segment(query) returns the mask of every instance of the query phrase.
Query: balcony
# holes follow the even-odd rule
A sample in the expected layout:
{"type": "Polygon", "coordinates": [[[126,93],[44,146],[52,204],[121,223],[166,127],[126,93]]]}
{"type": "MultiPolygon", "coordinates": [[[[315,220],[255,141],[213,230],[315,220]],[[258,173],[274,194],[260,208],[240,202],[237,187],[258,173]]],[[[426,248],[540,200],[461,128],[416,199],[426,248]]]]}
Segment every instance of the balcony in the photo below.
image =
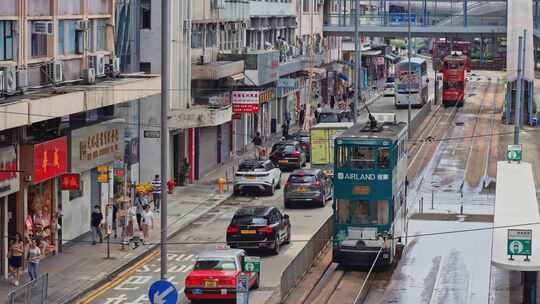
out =
{"type": "Polygon", "coordinates": [[[217,80],[225,78],[240,74],[244,72],[244,61],[217,61],[211,63],[200,65],[192,65],[192,79],[197,80],[217,80]]]}

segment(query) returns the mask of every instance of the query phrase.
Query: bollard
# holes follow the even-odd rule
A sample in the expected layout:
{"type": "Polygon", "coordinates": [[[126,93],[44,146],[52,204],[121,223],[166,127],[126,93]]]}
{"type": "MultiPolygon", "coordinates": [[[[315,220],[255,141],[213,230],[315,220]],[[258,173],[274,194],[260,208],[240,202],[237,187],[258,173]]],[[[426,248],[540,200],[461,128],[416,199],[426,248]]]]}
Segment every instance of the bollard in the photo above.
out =
{"type": "Polygon", "coordinates": [[[219,177],[217,181],[219,193],[221,193],[221,195],[224,191],[225,179],[223,177],[219,177]]]}
{"type": "Polygon", "coordinates": [[[433,211],[434,207],[434,190],[432,190],[431,203],[431,208],[433,211]]]}

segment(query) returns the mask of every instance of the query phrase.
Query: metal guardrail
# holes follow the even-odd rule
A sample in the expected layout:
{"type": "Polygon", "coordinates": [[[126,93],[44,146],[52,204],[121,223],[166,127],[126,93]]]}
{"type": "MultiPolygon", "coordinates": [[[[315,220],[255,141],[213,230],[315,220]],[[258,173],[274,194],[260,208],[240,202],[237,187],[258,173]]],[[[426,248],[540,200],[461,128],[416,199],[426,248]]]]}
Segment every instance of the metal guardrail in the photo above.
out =
{"type": "Polygon", "coordinates": [[[302,250],[298,254],[289,264],[283,272],[281,277],[280,288],[280,297],[283,301],[289,294],[310,268],[317,256],[332,237],[333,224],[332,220],[332,216],[329,216],[327,220],[323,224],[306,244],[302,250]]]}
{"type": "Polygon", "coordinates": [[[28,282],[11,290],[8,294],[8,299],[7,304],[31,304],[38,303],[43,304],[48,295],[48,272],[40,276],[35,280],[28,282]]]}

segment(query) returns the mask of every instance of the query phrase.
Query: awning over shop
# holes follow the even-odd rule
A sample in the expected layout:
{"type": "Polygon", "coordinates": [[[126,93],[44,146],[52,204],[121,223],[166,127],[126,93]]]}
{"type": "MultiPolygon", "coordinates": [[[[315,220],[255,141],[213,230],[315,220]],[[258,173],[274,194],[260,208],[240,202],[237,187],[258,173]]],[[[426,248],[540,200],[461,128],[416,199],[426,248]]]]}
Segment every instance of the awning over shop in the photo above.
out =
{"type": "Polygon", "coordinates": [[[380,50],[369,50],[367,51],[362,51],[362,56],[377,56],[381,54],[383,52],[380,50]]]}
{"type": "Polygon", "coordinates": [[[245,74],[243,73],[238,73],[240,74],[235,74],[228,77],[230,79],[234,81],[239,81],[244,79],[245,78],[245,74]]]}
{"type": "Polygon", "coordinates": [[[386,54],[388,55],[385,55],[385,58],[390,62],[394,64],[399,62],[400,58],[400,57],[390,54],[386,54]]]}

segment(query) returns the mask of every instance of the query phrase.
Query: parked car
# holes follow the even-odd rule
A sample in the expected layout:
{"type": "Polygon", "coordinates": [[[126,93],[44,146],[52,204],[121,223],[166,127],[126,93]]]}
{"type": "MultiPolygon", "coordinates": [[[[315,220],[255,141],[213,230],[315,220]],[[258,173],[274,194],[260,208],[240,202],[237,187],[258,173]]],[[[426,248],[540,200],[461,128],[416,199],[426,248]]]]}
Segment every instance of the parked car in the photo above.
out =
{"type": "Polygon", "coordinates": [[[395,85],[396,84],[387,82],[388,83],[385,83],[383,94],[385,96],[395,96],[395,85]]]}
{"type": "Polygon", "coordinates": [[[237,171],[235,174],[233,189],[235,195],[251,193],[265,193],[269,195],[273,195],[276,189],[280,189],[281,185],[281,170],[275,166],[273,162],[269,160],[246,160],[241,162],[237,171]]]}
{"type": "Polygon", "coordinates": [[[270,159],[282,169],[297,168],[302,168],[306,163],[306,153],[302,147],[299,141],[295,140],[286,140],[281,142],[274,144],[271,150],[270,155],[270,159]]]}
{"type": "Polygon", "coordinates": [[[298,141],[302,147],[306,155],[306,158],[308,162],[311,158],[311,148],[310,135],[309,131],[300,131],[294,134],[293,135],[293,139],[298,141]]]}
{"type": "Polygon", "coordinates": [[[226,235],[227,245],[232,248],[253,249],[270,249],[274,254],[278,254],[282,244],[289,244],[291,237],[291,226],[288,214],[283,214],[275,207],[243,207],[236,212],[227,228],[226,235]]]}
{"type": "Polygon", "coordinates": [[[185,280],[185,287],[184,292],[187,298],[193,303],[207,303],[208,300],[229,300],[236,299],[236,280],[240,273],[245,273],[249,275],[248,288],[253,289],[258,288],[260,277],[259,273],[253,272],[243,272],[242,266],[246,255],[245,250],[235,249],[224,249],[204,252],[199,255],[192,270],[187,276],[185,280]]]}
{"type": "Polygon", "coordinates": [[[308,205],[316,204],[317,206],[324,207],[326,201],[332,198],[333,188],[331,177],[326,175],[322,169],[303,169],[292,172],[287,181],[284,188],[284,204],[286,209],[302,203],[308,203],[308,205]]]}

